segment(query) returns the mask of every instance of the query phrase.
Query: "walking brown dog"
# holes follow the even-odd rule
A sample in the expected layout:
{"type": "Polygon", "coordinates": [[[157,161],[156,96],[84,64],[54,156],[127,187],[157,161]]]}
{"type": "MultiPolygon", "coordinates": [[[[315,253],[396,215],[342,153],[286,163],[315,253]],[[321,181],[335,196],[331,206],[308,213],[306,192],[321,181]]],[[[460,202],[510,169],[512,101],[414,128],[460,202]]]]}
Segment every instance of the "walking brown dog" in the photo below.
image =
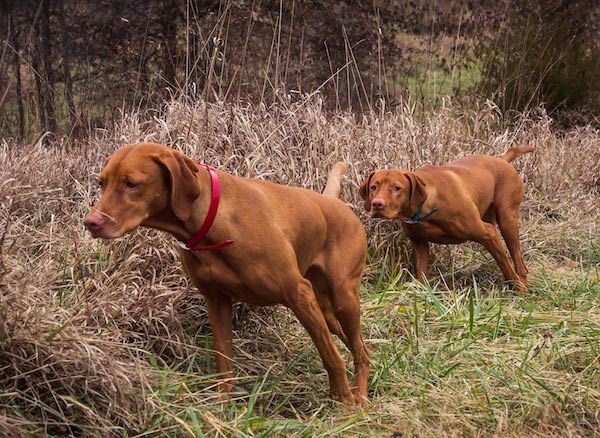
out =
{"type": "Polygon", "coordinates": [[[402,170],[374,170],[360,186],[360,193],[364,200],[364,207],[374,217],[382,217],[390,219],[400,218],[405,232],[412,244],[417,280],[422,281],[427,272],[429,252],[429,243],[455,244],[471,241],[479,242],[492,254],[507,281],[511,281],[518,292],[525,292],[528,271],[524,263],[520,247],[518,223],[518,213],[524,190],[520,175],[509,163],[518,156],[533,151],[533,147],[512,147],[500,158],[482,155],[474,155],[461,158],[442,166],[425,165],[413,172],[402,170]],[[496,231],[497,222],[514,262],[513,268],[496,231]]]}
{"type": "Polygon", "coordinates": [[[366,238],[363,225],[350,208],[338,199],[344,164],[339,163],[333,168],[323,195],[306,189],[284,186],[260,180],[237,177],[196,163],[180,152],[155,143],[142,143],[123,147],[108,158],[100,175],[101,197],[83,221],[94,237],[113,239],[142,225],[168,232],[187,245],[179,252],[185,271],[205,298],[215,343],[217,369],[224,377],[219,390],[231,392],[232,360],[232,301],[240,301],[261,306],[283,304],[292,310],[314,341],[328,375],[332,397],[346,403],[366,404],[369,369],[369,356],[362,338],[360,320],[359,287],[366,258],[366,238]],[[338,335],[352,353],[355,369],[355,380],[352,390],[346,376],[346,366],[334,343],[331,333],[338,335]]]}

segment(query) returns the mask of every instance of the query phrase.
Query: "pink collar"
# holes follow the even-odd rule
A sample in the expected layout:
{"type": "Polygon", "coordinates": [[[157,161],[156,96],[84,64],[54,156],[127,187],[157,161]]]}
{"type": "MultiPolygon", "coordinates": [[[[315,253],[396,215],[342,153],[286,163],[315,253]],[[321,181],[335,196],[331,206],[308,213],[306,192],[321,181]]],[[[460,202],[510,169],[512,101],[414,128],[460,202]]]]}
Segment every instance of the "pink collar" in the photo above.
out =
{"type": "Polygon", "coordinates": [[[186,248],[192,251],[201,251],[219,249],[230,245],[235,242],[232,240],[228,240],[207,246],[196,246],[206,235],[211,227],[217,214],[220,198],[220,183],[215,168],[203,163],[197,163],[206,168],[209,173],[211,182],[211,201],[207,215],[199,231],[190,239],[185,244],[186,248]]]}

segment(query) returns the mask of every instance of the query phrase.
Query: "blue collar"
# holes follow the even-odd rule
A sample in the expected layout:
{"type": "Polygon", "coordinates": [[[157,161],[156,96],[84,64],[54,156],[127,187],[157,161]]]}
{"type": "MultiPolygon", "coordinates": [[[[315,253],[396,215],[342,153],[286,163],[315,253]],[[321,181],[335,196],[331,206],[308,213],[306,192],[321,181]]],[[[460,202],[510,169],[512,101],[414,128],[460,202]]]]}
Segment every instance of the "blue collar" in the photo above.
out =
{"type": "Polygon", "coordinates": [[[418,217],[421,215],[424,203],[418,209],[416,213],[412,216],[411,220],[405,220],[404,222],[408,224],[417,224],[424,221],[430,216],[436,212],[437,212],[439,208],[435,207],[431,211],[422,217],[418,217]]]}

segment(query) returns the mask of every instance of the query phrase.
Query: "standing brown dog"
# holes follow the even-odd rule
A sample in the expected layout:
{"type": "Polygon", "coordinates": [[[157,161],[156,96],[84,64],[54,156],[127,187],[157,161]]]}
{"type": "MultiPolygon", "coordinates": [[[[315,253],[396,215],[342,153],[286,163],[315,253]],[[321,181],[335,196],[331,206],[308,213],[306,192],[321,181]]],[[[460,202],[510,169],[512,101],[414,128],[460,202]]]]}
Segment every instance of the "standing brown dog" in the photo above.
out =
{"type": "Polygon", "coordinates": [[[364,201],[365,210],[370,211],[372,217],[400,218],[405,232],[412,244],[417,280],[422,281],[427,272],[429,243],[455,244],[471,241],[479,242],[490,252],[498,264],[506,280],[511,281],[519,292],[525,292],[528,271],[523,260],[520,246],[518,224],[518,213],[524,190],[520,176],[509,163],[522,154],[534,151],[533,147],[512,147],[501,158],[479,155],[463,157],[443,166],[426,165],[413,172],[401,170],[381,170],[372,172],[359,189],[364,201]],[[500,241],[495,225],[496,221],[514,262],[514,269],[500,241]]]}
{"type": "MultiPolygon", "coordinates": [[[[362,223],[339,198],[340,180],[344,167],[341,162],[333,168],[324,195],[309,190],[279,185],[259,180],[242,178],[199,165],[181,153],[157,144],[144,143],[122,147],[108,158],[98,180],[103,194],[83,222],[94,237],[113,239],[142,225],[166,231],[187,244],[188,249],[180,250],[184,269],[206,300],[209,319],[214,335],[217,369],[226,378],[230,378],[232,369],[232,301],[240,301],[262,306],[282,304],[290,308],[306,329],[316,345],[329,377],[331,396],[346,403],[366,404],[369,357],[362,338],[360,326],[359,287],[366,257],[366,237],[362,223]],[[345,364],[334,343],[331,333],[338,335],[353,354],[356,381],[352,390],[347,379],[345,364]]],[[[229,392],[232,385],[226,380],[219,386],[222,391],[229,392]]]]}

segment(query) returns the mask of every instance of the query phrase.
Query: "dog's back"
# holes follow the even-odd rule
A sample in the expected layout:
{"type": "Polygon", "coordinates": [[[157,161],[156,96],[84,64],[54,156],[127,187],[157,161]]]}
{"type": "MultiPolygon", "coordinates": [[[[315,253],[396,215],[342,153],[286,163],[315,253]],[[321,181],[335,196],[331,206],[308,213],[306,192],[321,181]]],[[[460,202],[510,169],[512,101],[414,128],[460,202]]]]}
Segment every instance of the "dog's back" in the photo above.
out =
{"type": "Polygon", "coordinates": [[[514,167],[510,164],[513,160],[526,153],[534,151],[533,147],[520,146],[509,148],[505,154],[499,157],[495,157],[487,155],[471,155],[459,158],[444,166],[437,167],[441,170],[445,170],[454,174],[461,179],[477,193],[484,191],[483,187],[492,188],[508,184],[512,184],[516,187],[522,187],[521,179],[514,167]]]}
{"type": "MultiPolygon", "coordinates": [[[[244,178],[228,175],[227,180],[236,181],[235,185],[241,189],[234,197],[238,200],[234,208],[252,212],[252,219],[248,225],[251,229],[258,221],[264,229],[272,229],[268,232],[271,236],[281,236],[290,242],[296,253],[302,273],[316,258],[322,259],[326,253],[329,257],[335,252],[345,253],[346,263],[355,266],[363,266],[366,255],[366,234],[361,221],[354,213],[351,208],[338,198],[341,190],[341,178],[345,167],[343,163],[337,163],[330,172],[328,180],[322,194],[305,188],[277,184],[263,180],[244,178]]],[[[225,193],[223,209],[227,209],[227,193],[225,193]]],[[[247,219],[240,218],[240,227],[247,219]]],[[[224,190],[228,189],[224,178],[224,190]]]]}

